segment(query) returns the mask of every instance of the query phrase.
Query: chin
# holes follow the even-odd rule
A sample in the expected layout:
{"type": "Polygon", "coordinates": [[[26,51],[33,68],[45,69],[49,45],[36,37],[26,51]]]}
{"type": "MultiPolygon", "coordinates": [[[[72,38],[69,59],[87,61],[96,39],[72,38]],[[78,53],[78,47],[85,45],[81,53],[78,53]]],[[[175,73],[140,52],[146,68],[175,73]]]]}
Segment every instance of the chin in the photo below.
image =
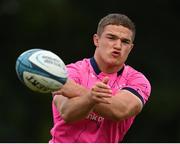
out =
{"type": "Polygon", "coordinates": [[[117,66],[121,64],[120,61],[114,60],[110,60],[108,61],[107,59],[106,63],[111,66],[117,66]]]}

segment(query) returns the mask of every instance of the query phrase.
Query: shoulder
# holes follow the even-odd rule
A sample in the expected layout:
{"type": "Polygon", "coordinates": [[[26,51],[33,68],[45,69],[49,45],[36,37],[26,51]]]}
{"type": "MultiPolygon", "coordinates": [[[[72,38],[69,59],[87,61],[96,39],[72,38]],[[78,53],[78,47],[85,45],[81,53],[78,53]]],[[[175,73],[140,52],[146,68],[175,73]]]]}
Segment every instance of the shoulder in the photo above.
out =
{"type": "Polygon", "coordinates": [[[132,80],[137,79],[142,81],[142,79],[145,83],[146,82],[150,84],[149,80],[147,80],[149,79],[145,76],[146,75],[141,72],[128,65],[125,65],[124,71],[123,72],[123,76],[126,77],[130,80],[132,80]]]}
{"type": "Polygon", "coordinates": [[[76,82],[80,84],[82,79],[84,79],[85,75],[88,71],[90,67],[89,66],[90,60],[89,58],[85,58],[85,59],[77,61],[78,62],[71,63],[67,65],[66,64],[66,68],[68,73],[68,78],[75,80],[76,82]]]}
{"type": "Polygon", "coordinates": [[[73,63],[71,63],[67,65],[66,64],[67,69],[73,69],[71,68],[78,69],[82,69],[84,67],[89,66],[89,63],[90,59],[88,58],[84,58],[84,59],[77,61],[73,63]]]}
{"type": "Polygon", "coordinates": [[[126,65],[123,72],[122,76],[127,80],[127,87],[133,88],[135,90],[139,93],[144,97],[145,101],[147,101],[149,96],[150,96],[151,90],[151,86],[150,82],[146,76],[141,72],[135,69],[128,65],[126,65]]]}

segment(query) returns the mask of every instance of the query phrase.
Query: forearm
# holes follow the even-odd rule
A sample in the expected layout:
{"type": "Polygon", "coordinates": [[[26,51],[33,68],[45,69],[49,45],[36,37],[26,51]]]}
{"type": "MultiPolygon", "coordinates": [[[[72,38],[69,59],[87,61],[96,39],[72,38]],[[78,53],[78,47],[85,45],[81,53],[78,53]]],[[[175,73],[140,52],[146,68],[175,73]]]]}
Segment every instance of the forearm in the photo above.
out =
{"type": "MultiPolygon", "coordinates": [[[[113,103],[109,104],[99,104],[95,105],[93,111],[105,118],[117,121],[125,118],[124,115],[123,111],[121,111],[117,110],[121,107],[119,105],[116,109],[115,106],[114,107],[113,103]]],[[[124,109],[123,106],[122,109],[124,109]]]]}
{"type": "Polygon", "coordinates": [[[71,98],[69,99],[62,96],[57,95],[55,99],[55,103],[57,108],[60,113],[62,118],[67,122],[72,122],[86,118],[87,116],[92,110],[95,104],[90,101],[89,102],[88,95],[89,94],[85,95],[81,97],[77,97],[71,98]],[[62,103],[62,98],[64,99],[62,103]]]}
{"type": "Polygon", "coordinates": [[[104,84],[97,84],[101,87],[100,90],[96,87],[94,87],[90,90],[70,80],[60,89],[60,90],[54,93],[54,95],[58,95],[62,96],[59,98],[63,98],[66,100],[60,100],[62,99],[56,100],[56,105],[58,105],[58,109],[65,121],[69,122],[79,120],[85,118],[92,110],[95,105],[95,104],[102,103],[108,103],[108,101],[104,99],[106,98],[110,98],[111,96],[111,92],[108,87],[104,84]]]}

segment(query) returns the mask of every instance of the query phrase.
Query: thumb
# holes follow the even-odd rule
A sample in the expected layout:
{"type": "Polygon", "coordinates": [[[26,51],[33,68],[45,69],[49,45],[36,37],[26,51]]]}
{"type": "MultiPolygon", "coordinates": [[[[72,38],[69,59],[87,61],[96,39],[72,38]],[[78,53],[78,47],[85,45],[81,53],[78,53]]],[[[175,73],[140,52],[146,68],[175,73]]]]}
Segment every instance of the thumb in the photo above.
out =
{"type": "Polygon", "coordinates": [[[103,83],[107,84],[109,80],[109,77],[104,77],[102,81],[103,83]]]}

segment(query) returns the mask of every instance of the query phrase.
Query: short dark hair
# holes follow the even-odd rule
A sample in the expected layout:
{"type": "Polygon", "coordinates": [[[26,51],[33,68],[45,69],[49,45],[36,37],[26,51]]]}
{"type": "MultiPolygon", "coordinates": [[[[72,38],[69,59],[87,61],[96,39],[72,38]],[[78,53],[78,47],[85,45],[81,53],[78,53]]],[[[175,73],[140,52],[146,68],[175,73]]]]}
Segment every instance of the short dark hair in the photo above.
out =
{"type": "Polygon", "coordinates": [[[131,30],[133,34],[132,39],[133,40],[134,40],[136,31],[135,25],[129,17],[123,14],[114,13],[110,14],[109,14],[101,19],[98,24],[97,33],[100,37],[103,32],[105,26],[110,25],[121,25],[131,30]]]}

